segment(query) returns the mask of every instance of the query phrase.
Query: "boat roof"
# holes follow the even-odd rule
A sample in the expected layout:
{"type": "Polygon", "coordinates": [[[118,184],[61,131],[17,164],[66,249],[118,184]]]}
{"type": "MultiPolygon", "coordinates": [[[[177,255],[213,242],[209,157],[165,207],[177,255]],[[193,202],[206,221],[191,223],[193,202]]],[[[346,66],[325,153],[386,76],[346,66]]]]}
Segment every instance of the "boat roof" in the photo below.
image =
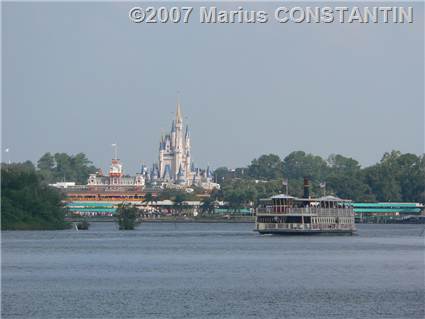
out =
{"type": "Polygon", "coordinates": [[[275,195],[270,198],[272,199],[297,199],[294,197],[289,195],[283,194],[277,194],[279,195],[275,195]]]}
{"type": "Polygon", "coordinates": [[[327,196],[323,196],[319,198],[316,199],[319,201],[348,201],[350,200],[342,199],[340,198],[335,196],[329,195],[327,196]]]}
{"type": "Polygon", "coordinates": [[[294,197],[289,195],[283,194],[279,194],[271,197],[268,199],[292,199],[296,201],[301,201],[320,202],[326,201],[331,202],[351,202],[351,200],[347,199],[342,199],[338,197],[330,195],[317,198],[304,198],[294,197]]]}

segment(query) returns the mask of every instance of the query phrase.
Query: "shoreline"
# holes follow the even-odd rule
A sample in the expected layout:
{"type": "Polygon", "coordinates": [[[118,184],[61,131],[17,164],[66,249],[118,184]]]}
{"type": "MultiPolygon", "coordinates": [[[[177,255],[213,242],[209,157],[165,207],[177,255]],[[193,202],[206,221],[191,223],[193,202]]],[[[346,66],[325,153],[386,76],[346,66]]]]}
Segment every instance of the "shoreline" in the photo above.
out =
{"type": "MultiPolygon", "coordinates": [[[[169,218],[165,218],[149,219],[142,219],[140,223],[255,223],[255,217],[244,217],[228,219],[226,218],[169,218]]],[[[71,223],[86,220],[90,223],[91,222],[115,222],[115,218],[111,217],[94,217],[90,218],[66,218],[66,221],[71,223]]]]}

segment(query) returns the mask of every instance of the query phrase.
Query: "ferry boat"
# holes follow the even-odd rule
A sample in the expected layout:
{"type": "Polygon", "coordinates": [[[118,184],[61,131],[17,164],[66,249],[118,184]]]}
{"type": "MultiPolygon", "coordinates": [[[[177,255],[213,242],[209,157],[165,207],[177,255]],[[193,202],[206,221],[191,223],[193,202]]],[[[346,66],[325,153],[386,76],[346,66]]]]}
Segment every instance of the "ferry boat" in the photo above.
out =
{"type": "Polygon", "coordinates": [[[342,199],[334,196],[325,196],[318,198],[310,198],[308,188],[308,182],[304,181],[304,198],[299,198],[283,194],[275,195],[268,199],[262,200],[262,204],[257,208],[256,215],[256,226],[255,230],[262,234],[271,234],[292,235],[301,234],[305,235],[314,234],[328,234],[351,235],[356,232],[353,207],[351,200],[342,199]]]}

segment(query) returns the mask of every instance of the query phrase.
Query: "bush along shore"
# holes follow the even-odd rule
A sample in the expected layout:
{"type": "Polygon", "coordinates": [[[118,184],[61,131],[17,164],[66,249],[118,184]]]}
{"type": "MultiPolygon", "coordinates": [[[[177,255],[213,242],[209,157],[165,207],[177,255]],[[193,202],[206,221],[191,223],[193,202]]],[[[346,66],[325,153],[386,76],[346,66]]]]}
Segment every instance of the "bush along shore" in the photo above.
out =
{"type": "Polygon", "coordinates": [[[1,230],[52,230],[69,228],[71,225],[64,220],[66,211],[62,203],[62,197],[61,193],[49,186],[37,172],[31,162],[16,164],[2,164],[1,173],[1,230]]]}

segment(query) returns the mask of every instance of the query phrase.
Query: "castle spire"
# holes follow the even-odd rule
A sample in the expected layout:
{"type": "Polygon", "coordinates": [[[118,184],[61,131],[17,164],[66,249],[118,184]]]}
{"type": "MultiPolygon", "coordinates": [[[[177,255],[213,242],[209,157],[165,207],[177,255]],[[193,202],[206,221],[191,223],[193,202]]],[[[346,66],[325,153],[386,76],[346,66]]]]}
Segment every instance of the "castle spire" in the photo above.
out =
{"type": "Polygon", "coordinates": [[[185,133],[185,137],[188,138],[189,136],[189,127],[190,126],[186,125],[185,133]]]}
{"type": "Polygon", "coordinates": [[[177,102],[176,113],[176,123],[182,123],[182,119],[181,110],[179,99],[177,102]]]}

